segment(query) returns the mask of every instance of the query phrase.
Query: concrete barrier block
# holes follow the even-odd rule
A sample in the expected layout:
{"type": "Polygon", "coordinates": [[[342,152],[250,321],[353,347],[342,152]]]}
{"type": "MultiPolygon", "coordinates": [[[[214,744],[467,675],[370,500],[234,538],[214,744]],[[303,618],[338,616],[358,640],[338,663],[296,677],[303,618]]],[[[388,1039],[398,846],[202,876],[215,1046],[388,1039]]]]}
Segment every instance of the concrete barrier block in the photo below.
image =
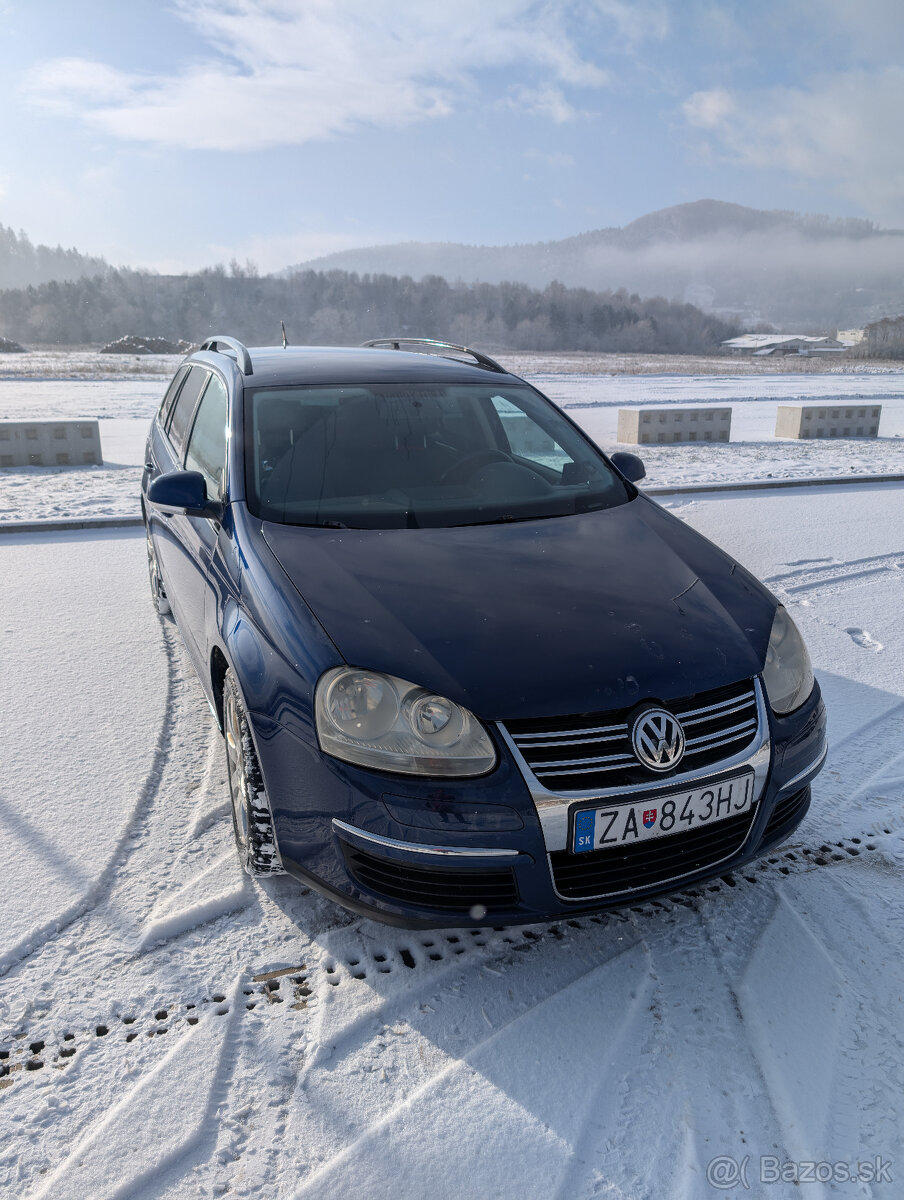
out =
{"type": "Polygon", "coordinates": [[[719,408],[711,406],[689,409],[671,406],[664,408],[619,409],[617,439],[619,443],[642,444],[667,444],[705,442],[726,442],[730,441],[731,417],[731,408],[719,408]]]}
{"type": "Polygon", "coordinates": [[[103,461],[98,423],[97,419],[77,420],[0,421],[0,468],[31,466],[78,466],[101,465],[103,461]]]}
{"type": "Polygon", "coordinates": [[[882,405],[847,403],[834,405],[778,405],[775,432],[776,437],[804,439],[815,438],[835,438],[877,437],[882,405]]]}

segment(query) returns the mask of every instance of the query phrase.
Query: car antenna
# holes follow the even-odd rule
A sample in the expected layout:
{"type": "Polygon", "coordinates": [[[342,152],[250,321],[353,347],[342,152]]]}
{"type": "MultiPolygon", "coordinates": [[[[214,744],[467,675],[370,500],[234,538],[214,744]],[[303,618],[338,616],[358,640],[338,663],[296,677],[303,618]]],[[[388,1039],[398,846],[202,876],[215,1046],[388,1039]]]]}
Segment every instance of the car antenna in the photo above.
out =
{"type": "Polygon", "coordinates": [[[281,320],[280,322],[282,334],[282,343],[284,350],[288,346],[286,329],[284,321],[281,320]]]}

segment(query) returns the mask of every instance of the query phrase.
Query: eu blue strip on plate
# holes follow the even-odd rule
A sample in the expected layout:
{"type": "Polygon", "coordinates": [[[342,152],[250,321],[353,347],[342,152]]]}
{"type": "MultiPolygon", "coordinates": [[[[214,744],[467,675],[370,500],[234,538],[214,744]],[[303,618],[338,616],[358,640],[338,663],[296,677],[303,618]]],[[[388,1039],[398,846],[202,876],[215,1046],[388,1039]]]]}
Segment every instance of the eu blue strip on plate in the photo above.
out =
{"type": "Polygon", "coordinates": [[[576,814],[575,821],[574,844],[574,852],[583,852],[592,850],[594,845],[596,810],[586,810],[576,814]]]}

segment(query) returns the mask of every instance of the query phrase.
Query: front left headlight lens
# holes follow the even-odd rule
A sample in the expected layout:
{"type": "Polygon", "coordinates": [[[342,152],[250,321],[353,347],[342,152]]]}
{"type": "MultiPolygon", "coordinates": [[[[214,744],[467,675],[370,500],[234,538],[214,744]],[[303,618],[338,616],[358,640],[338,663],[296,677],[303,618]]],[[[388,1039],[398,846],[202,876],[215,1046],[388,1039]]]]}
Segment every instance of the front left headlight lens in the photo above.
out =
{"type": "Polygon", "coordinates": [[[327,671],[318,682],[315,697],[316,726],[322,750],[345,761],[385,770],[427,776],[473,776],[486,773],[496,765],[496,751],[486,731],[472,713],[454,702],[407,681],[382,673],[344,667],[327,671]]]}
{"type": "Polygon", "coordinates": [[[804,641],[792,619],[783,607],[779,606],[776,611],[769,642],[763,674],[766,691],[772,710],[781,715],[789,713],[805,702],[814,687],[814,678],[809,656],[804,641]]]}

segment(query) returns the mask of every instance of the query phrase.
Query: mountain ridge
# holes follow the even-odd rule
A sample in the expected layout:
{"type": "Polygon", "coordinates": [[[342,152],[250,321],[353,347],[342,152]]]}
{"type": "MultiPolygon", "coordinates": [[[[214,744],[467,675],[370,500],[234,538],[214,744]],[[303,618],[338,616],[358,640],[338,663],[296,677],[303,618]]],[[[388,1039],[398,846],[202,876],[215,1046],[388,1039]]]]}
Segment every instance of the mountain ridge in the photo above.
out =
{"type": "Polygon", "coordinates": [[[570,287],[617,289],[697,304],[708,311],[750,324],[761,322],[822,327],[863,324],[904,308],[904,231],[881,229],[872,221],[779,210],[760,210],[706,198],[647,213],[624,226],[593,230],[558,240],[493,246],[446,242],[403,242],[338,251],[284,269],[277,274],[288,277],[296,270],[343,270],[363,274],[409,275],[418,280],[432,274],[460,282],[520,282],[541,288],[555,281],[570,287]]]}

